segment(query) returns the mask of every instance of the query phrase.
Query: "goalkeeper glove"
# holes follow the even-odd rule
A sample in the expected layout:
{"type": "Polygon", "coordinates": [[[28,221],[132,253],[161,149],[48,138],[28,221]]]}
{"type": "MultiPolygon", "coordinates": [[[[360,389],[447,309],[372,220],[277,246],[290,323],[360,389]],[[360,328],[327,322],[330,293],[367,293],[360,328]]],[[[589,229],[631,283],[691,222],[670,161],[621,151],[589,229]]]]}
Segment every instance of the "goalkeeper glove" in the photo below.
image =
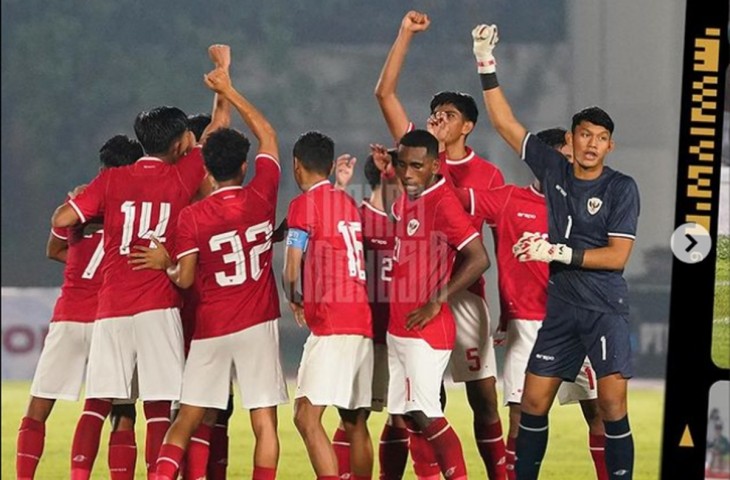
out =
{"type": "Polygon", "coordinates": [[[477,63],[479,74],[488,74],[496,72],[496,62],[492,52],[498,41],[498,31],[496,25],[486,25],[482,24],[474,28],[472,32],[473,42],[473,50],[477,63]]]}
{"type": "Polygon", "coordinates": [[[582,266],[584,250],[573,249],[564,244],[551,244],[539,232],[531,233],[526,231],[523,235],[513,247],[513,254],[520,262],[535,261],[539,261],[549,263],[554,261],[575,266],[582,266]]]}

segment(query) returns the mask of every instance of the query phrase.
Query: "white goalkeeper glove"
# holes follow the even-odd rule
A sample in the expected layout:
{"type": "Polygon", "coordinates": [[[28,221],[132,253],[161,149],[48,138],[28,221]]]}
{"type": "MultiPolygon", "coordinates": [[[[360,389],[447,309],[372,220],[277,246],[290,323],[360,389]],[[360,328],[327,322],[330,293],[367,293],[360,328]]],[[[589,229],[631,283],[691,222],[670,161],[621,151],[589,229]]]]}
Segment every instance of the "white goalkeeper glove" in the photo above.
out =
{"type": "Polygon", "coordinates": [[[492,52],[498,41],[498,30],[496,25],[486,25],[482,24],[474,28],[472,32],[473,42],[473,50],[477,63],[479,74],[488,74],[496,72],[496,62],[492,52]]]}
{"type": "Polygon", "coordinates": [[[552,244],[545,239],[540,233],[525,232],[523,235],[513,247],[513,254],[520,262],[535,261],[539,261],[549,263],[555,261],[569,265],[574,263],[573,253],[573,249],[563,244],[552,244]]]}

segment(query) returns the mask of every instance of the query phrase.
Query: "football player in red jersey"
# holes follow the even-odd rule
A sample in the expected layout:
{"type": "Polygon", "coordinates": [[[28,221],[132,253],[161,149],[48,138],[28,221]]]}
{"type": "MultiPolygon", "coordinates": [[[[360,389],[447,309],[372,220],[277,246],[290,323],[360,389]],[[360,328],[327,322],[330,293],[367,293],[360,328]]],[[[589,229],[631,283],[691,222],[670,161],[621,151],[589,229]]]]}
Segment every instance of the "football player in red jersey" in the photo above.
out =
{"type": "MultiPolygon", "coordinates": [[[[97,309],[97,295],[101,282],[100,266],[104,256],[101,226],[95,218],[88,223],[70,228],[53,228],[47,244],[47,258],[64,263],[64,281],[54,309],[50,327],[38,363],[31,388],[30,401],[20,426],[17,442],[16,473],[18,479],[32,479],[44,448],[45,424],[57,399],[78,401],[88,357],[92,331],[97,309]]],[[[102,169],[132,164],[143,155],[142,145],[124,135],[115,135],[101,147],[99,154],[102,169]]],[[[110,469],[129,468],[129,461],[121,466],[117,461],[116,446],[130,439],[129,446],[134,447],[134,407],[114,406],[113,415],[121,409],[127,410],[125,417],[118,415],[119,421],[110,439],[110,469]]],[[[86,186],[80,186],[68,195],[72,198],[86,186]]],[[[131,456],[131,471],[133,476],[135,456],[131,456]]],[[[129,447],[121,450],[128,460],[129,447]]]]}
{"type": "MultiPolygon", "coordinates": [[[[457,327],[457,336],[449,366],[453,381],[465,383],[468,401],[474,415],[474,432],[477,446],[491,480],[503,479],[505,475],[505,452],[496,391],[496,363],[486,298],[484,278],[480,276],[468,289],[450,299],[457,327]]],[[[468,136],[474,129],[478,115],[477,103],[468,94],[447,91],[438,93],[432,98],[430,106],[431,115],[446,123],[445,136],[437,136],[440,146],[440,172],[449,183],[458,187],[493,188],[504,184],[503,175],[496,165],[480,157],[466,145],[468,136]]],[[[426,14],[410,10],[402,20],[398,35],[392,46],[375,89],[375,95],[393,138],[397,142],[404,133],[414,128],[396,93],[398,79],[413,36],[428,29],[431,21],[426,14]]],[[[477,231],[481,232],[484,224],[481,219],[471,217],[477,231]]],[[[457,264],[464,260],[457,255],[457,264]]],[[[433,465],[431,471],[437,473],[433,465]]]]}
{"type": "Polygon", "coordinates": [[[355,201],[343,191],[334,187],[328,180],[334,165],[334,141],[320,132],[309,132],[300,136],[293,149],[295,180],[303,193],[291,201],[287,217],[289,227],[282,284],[296,320],[302,326],[306,325],[312,331],[305,344],[298,374],[294,414],[295,424],[304,441],[318,479],[338,479],[338,468],[336,456],[320,420],[327,406],[337,406],[349,442],[352,446],[351,464],[353,479],[370,478],[372,474],[373,452],[366,421],[371,400],[373,358],[372,323],[366,287],[366,278],[361,217],[355,201]],[[296,290],[301,279],[301,294],[296,290]]]}
{"type": "Polygon", "coordinates": [[[135,268],[165,268],[170,279],[180,288],[189,288],[195,281],[200,287],[200,298],[195,331],[185,369],[180,412],[165,438],[157,465],[157,479],[176,479],[178,467],[193,433],[200,426],[207,409],[224,409],[228,402],[230,378],[216,374],[235,368],[244,407],[251,409],[251,421],[256,439],[253,479],[275,479],[279,451],[276,406],[289,401],[279,359],[278,328],[278,296],[271,266],[272,261],[271,240],[274,225],[280,172],[276,133],[262,114],[235,90],[226,71],[219,68],[206,77],[207,85],[234,105],[259,141],[255,176],[245,187],[241,187],[247,167],[245,162],[249,147],[248,139],[236,130],[221,129],[210,134],[203,149],[206,167],[214,182],[214,192],[208,197],[182,211],[180,217],[175,262],[171,262],[163,245],[156,249],[141,247],[138,253],[132,254],[135,268]]]}
{"type": "MultiPolygon", "coordinates": [[[[466,478],[466,470],[460,441],[444,417],[440,399],[441,382],[455,342],[456,328],[450,304],[451,297],[472,284],[488,267],[488,259],[479,235],[446,180],[439,175],[438,140],[426,130],[413,130],[401,138],[395,161],[395,171],[406,192],[393,203],[392,212],[396,225],[390,300],[390,315],[387,338],[390,377],[388,391],[388,409],[391,414],[406,415],[413,434],[411,441],[425,443],[423,450],[433,450],[440,472],[448,478],[466,478]],[[453,261],[459,251],[465,260],[455,269],[453,261]]],[[[414,462],[418,478],[432,478],[435,472],[421,470],[418,462],[414,462]]]]}
{"type": "MultiPolygon", "coordinates": [[[[99,305],[90,349],[86,388],[87,398],[96,400],[82,420],[96,424],[110,413],[110,398],[130,398],[133,374],[136,368],[140,398],[143,402],[147,425],[146,458],[149,475],[153,473],[158,450],[169,424],[171,401],[179,399],[183,367],[182,334],[179,315],[180,297],[176,289],[162,272],[147,270],[134,272],[128,262],[129,254],[136,245],[153,246],[152,235],[174,248],[178,212],[195,198],[210,189],[210,183],[206,180],[200,148],[193,148],[196,140],[188,127],[187,116],[178,108],[165,106],[141,112],[135,120],[135,132],[147,155],[131,165],[104,171],[76,198],[59,207],[52,217],[53,227],[67,227],[104,213],[104,248],[106,259],[102,269],[103,279],[99,294],[99,305]]],[[[88,479],[91,468],[82,435],[77,431],[72,454],[72,478],[88,479]]],[[[221,127],[221,119],[214,110],[209,132],[221,127]]],[[[221,45],[210,49],[228,49],[221,45]]]]}

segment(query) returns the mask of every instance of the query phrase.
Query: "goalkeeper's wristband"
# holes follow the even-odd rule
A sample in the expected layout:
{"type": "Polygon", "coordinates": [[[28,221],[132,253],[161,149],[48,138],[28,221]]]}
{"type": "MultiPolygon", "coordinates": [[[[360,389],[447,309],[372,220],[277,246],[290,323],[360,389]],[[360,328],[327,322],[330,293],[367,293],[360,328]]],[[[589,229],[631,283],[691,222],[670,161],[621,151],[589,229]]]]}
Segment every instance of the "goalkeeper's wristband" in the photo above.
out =
{"type": "Polygon", "coordinates": [[[496,72],[492,73],[480,74],[479,75],[482,86],[482,88],[484,91],[493,89],[499,86],[496,74],[496,72]]]}
{"type": "Polygon", "coordinates": [[[584,249],[573,249],[571,258],[569,266],[570,265],[576,267],[582,267],[585,251],[584,249]]]}

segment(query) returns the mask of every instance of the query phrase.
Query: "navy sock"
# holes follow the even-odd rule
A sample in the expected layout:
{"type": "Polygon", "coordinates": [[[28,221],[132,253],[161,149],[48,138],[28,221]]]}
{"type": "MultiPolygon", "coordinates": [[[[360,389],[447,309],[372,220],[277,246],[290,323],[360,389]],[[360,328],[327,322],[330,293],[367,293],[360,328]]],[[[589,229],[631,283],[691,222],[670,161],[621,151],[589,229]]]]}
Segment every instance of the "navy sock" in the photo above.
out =
{"type": "Polygon", "coordinates": [[[610,479],[630,480],[633,474],[634,454],[634,445],[628,419],[628,414],[618,421],[604,421],[606,435],[605,452],[605,460],[610,479]]]}
{"type": "Polygon", "coordinates": [[[548,419],[547,415],[539,416],[528,414],[522,411],[520,420],[519,431],[516,444],[516,460],[515,464],[516,478],[519,480],[528,480],[537,479],[542,461],[546,450],[548,437],[548,419]]]}

